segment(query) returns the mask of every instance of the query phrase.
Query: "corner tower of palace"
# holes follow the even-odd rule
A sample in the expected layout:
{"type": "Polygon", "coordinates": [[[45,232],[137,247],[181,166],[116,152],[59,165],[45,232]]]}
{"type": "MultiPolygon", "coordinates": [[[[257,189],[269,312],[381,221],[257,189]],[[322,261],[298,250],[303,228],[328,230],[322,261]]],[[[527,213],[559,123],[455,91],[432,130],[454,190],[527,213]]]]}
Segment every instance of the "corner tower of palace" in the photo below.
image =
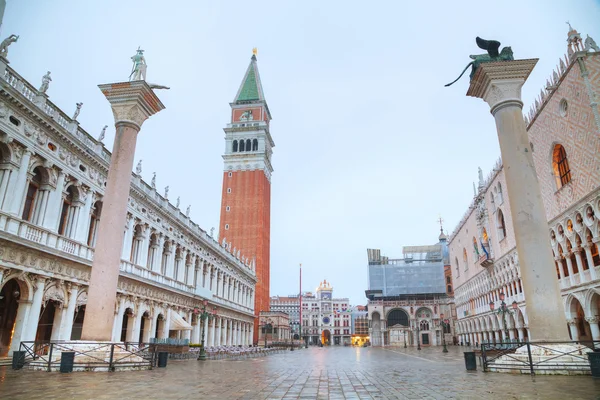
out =
{"type": "Polygon", "coordinates": [[[255,313],[258,318],[259,311],[268,311],[270,302],[269,286],[270,282],[270,218],[271,176],[273,169],[271,163],[272,149],[275,145],[270,134],[270,124],[271,116],[265,99],[258,69],[256,55],[253,56],[231,107],[231,121],[224,130],[226,143],[224,158],[224,166],[219,239],[237,255],[252,262],[255,266],[257,281],[255,295],[255,313]]]}

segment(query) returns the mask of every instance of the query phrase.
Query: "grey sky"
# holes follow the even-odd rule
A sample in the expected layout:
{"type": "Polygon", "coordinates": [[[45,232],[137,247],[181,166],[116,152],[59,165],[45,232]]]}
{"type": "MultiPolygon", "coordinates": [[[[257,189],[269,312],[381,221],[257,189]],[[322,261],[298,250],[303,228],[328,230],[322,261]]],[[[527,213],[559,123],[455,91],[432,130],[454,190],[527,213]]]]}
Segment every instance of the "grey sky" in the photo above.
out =
{"type": "MultiPolygon", "coordinates": [[[[130,59],[139,45],[144,49],[148,67],[147,81],[171,86],[171,90],[158,92],[167,109],[145,122],[137,145],[136,160],[143,158],[143,176],[148,182],[155,170],[160,191],[169,184],[171,200],[181,196],[181,209],[192,203],[191,217],[205,229],[218,228],[224,145],[223,128],[230,118],[229,102],[233,100],[255,46],[259,48],[258,61],[265,94],[273,117],[271,132],[276,144],[273,160],[271,235],[271,293],[285,295],[298,292],[298,263],[303,262],[304,290],[313,290],[323,278],[333,283],[335,296],[349,296],[353,305],[366,303],[366,248],[381,248],[385,256],[400,257],[402,245],[435,244],[439,232],[438,213],[444,217],[446,230],[452,231],[469,204],[479,165],[486,175],[500,155],[494,122],[484,101],[465,97],[468,77],[448,89],[442,86],[455,79],[469,60],[468,55],[481,53],[473,41],[476,35],[512,46],[516,58],[541,58],[522,93],[527,109],[566,50],[567,19],[583,36],[588,33],[600,43],[600,3],[596,1],[409,2],[259,1],[142,1],[8,0],[1,37],[16,33],[21,39],[10,47],[10,65],[37,87],[47,69],[53,72],[49,99],[71,115],[77,102],[84,102],[79,121],[95,137],[106,123],[112,127],[112,112],[96,84],[127,80],[131,66],[130,59]]],[[[110,150],[115,129],[108,130],[105,142],[110,150]]]]}

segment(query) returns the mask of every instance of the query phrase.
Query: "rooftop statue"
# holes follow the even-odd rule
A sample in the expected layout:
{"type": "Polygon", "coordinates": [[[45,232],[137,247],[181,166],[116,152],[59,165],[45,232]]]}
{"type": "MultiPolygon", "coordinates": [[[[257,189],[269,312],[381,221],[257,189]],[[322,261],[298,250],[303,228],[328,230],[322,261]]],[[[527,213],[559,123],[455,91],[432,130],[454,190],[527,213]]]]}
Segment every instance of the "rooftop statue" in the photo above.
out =
{"type": "Polygon", "coordinates": [[[46,71],[48,72],[42,77],[42,84],[40,87],[39,92],[43,94],[45,94],[49,87],[49,84],[52,80],[50,76],[51,72],[50,71],[46,71]]]}
{"type": "Polygon", "coordinates": [[[7,57],[8,47],[19,39],[19,36],[12,34],[1,42],[0,45],[0,57],[6,59],[7,57]]]}
{"type": "Polygon", "coordinates": [[[499,52],[499,50],[501,43],[495,40],[486,40],[476,37],[476,42],[479,48],[487,50],[487,54],[473,55],[469,55],[472,60],[464,69],[457,79],[450,83],[445,85],[446,88],[457,82],[464,74],[470,65],[472,68],[470,78],[471,80],[475,74],[478,67],[483,63],[514,60],[513,53],[511,47],[505,47],[499,52]]]}

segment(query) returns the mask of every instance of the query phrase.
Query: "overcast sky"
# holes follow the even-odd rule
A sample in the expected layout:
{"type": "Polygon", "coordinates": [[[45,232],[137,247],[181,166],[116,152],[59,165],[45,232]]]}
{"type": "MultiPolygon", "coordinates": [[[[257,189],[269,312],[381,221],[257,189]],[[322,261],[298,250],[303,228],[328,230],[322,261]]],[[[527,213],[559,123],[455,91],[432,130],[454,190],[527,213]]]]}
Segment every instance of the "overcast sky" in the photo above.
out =
{"type": "MultiPolygon", "coordinates": [[[[276,145],[273,158],[271,234],[271,295],[298,293],[298,263],[303,263],[303,290],[313,290],[323,278],[333,283],[334,296],[349,296],[352,304],[364,304],[367,285],[367,248],[379,248],[390,257],[400,257],[403,245],[435,244],[439,233],[438,216],[443,216],[445,229],[451,233],[469,205],[479,165],[486,175],[500,155],[494,121],[484,101],[466,97],[468,76],[450,88],[443,85],[455,79],[469,60],[468,55],[482,53],[473,40],[476,35],[512,46],[515,57],[541,59],[523,90],[526,111],[566,50],[567,20],[584,36],[588,33],[600,43],[600,3],[596,1],[486,1],[460,2],[438,1],[294,1],[144,1],[8,0],[1,37],[14,33],[21,37],[9,50],[10,65],[37,87],[46,71],[52,71],[49,99],[71,115],[77,102],[84,102],[78,121],[90,134],[97,136],[104,125],[114,126],[110,107],[96,85],[127,80],[131,69],[130,58],[141,45],[148,64],[147,81],[171,86],[171,90],[157,92],[167,108],[144,123],[138,142],[135,160],[143,159],[143,176],[148,182],[155,170],[160,191],[169,184],[171,200],[181,196],[182,209],[192,204],[191,217],[206,230],[219,226],[224,144],[223,127],[229,122],[230,106],[250,60],[252,47],[258,47],[258,64],[267,101],[273,117],[271,132],[276,145]]],[[[104,142],[112,150],[114,127],[104,142]]]]}

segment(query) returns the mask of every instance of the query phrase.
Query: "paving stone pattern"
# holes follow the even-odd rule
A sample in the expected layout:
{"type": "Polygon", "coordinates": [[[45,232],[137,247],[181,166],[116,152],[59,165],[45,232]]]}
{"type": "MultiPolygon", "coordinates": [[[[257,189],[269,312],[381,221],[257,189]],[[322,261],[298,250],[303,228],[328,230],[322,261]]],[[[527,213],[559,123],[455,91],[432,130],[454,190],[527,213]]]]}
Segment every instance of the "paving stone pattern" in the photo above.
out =
{"type": "Polygon", "coordinates": [[[14,371],[7,367],[0,367],[0,399],[250,399],[531,399],[600,399],[600,380],[587,376],[536,376],[475,372],[467,372],[464,367],[463,348],[450,346],[448,354],[441,353],[441,348],[410,349],[329,347],[325,348],[313,348],[241,361],[225,360],[200,362],[195,360],[181,361],[169,361],[168,368],[139,372],[62,374],[22,370],[14,371]]]}

